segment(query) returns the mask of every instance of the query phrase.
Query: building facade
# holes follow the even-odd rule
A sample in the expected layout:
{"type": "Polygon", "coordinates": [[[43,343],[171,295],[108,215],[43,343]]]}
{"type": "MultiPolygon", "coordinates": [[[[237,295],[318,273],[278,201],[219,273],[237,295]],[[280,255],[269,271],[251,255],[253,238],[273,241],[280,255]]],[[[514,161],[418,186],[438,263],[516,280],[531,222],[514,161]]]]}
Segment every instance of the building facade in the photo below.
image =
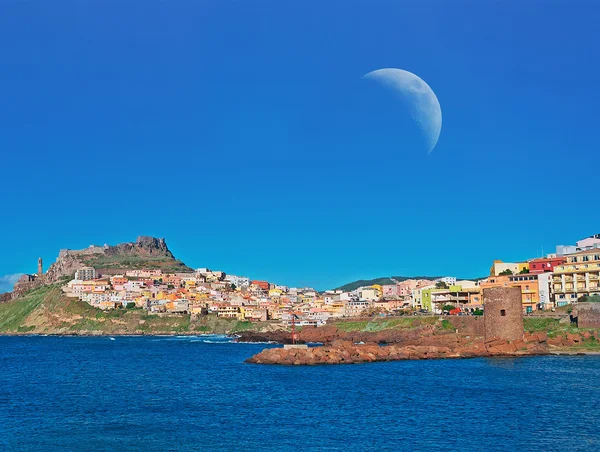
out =
{"type": "Polygon", "coordinates": [[[96,279],[96,270],[92,267],[82,267],[75,272],[75,279],[78,280],[83,281],[87,281],[96,279]]]}
{"type": "Polygon", "coordinates": [[[554,300],[557,306],[562,306],[575,301],[581,296],[600,295],[600,249],[594,249],[586,251],[581,251],[571,255],[565,256],[566,262],[555,267],[552,282],[552,287],[554,294],[554,300]]]}

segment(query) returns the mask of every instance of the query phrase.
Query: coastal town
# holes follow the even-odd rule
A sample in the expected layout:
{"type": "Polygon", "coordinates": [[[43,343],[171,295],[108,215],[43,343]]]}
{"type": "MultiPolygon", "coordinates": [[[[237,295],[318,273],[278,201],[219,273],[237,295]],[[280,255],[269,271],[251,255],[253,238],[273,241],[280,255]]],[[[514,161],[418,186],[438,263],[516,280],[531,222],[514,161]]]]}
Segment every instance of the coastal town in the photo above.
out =
{"type": "MultiPolygon", "coordinates": [[[[558,245],[555,253],[521,262],[493,261],[488,277],[475,280],[462,280],[449,276],[440,278],[391,280],[389,284],[372,284],[349,290],[337,289],[320,292],[310,287],[296,288],[201,267],[191,272],[166,272],[159,269],[132,269],[113,274],[103,274],[92,266],[80,267],[62,288],[66,296],[76,298],[102,310],[139,308],[157,314],[190,314],[193,318],[210,314],[225,318],[250,321],[278,321],[285,325],[324,325],[329,319],[371,316],[426,314],[481,315],[485,309],[482,294],[484,289],[496,287],[518,287],[521,292],[523,313],[527,314],[559,308],[600,293],[600,234],[595,234],[568,246],[558,245]]],[[[41,259],[37,273],[43,274],[41,259]]],[[[36,275],[24,275],[34,279],[36,275]]]]}

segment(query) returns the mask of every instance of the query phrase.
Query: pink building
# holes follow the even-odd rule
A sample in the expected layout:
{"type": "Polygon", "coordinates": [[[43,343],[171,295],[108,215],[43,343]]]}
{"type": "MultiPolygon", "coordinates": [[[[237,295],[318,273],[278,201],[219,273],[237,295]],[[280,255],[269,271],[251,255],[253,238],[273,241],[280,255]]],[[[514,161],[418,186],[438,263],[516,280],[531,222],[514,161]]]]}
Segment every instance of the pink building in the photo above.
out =
{"type": "Polygon", "coordinates": [[[398,295],[398,289],[399,285],[393,284],[389,284],[391,285],[383,285],[382,288],[382,294],[384,298],[396,298],[398,295]]]}

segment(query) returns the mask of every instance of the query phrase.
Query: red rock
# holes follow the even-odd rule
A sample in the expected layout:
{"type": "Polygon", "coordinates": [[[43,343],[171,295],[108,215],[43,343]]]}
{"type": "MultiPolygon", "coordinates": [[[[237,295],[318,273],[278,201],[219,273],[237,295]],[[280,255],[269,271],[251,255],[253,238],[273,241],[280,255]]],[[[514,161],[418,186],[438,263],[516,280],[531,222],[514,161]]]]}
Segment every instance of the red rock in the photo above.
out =
{"type": "Polygon", "coordinates": [[[514,344],[509,342],[504,344],[493,347],[494,351],[505,354],[509,354],[513,353],[517,350],[514,344]]]}
{"type": "Polygon", "coordinates": [[[553,338],[549,338],[547,341],[548,344],[554,346],[559,346],[563,345],[563,340],[565,339],[561,337],[557,337],[553,338]]]}
{"type": "Polygon", "coordinates": [[[567,341],[571,341],[575,343],[580,342],[581,342],[581,336],[578,334],[567,333],[566,338],[567,336],[567,341]]]}
{"type": "Polygon", "coordinates": [[[524,340],[521,340],[519,339],[512,342],[516,350],[522,350],[526,349],[526,344],[524,340]]]}

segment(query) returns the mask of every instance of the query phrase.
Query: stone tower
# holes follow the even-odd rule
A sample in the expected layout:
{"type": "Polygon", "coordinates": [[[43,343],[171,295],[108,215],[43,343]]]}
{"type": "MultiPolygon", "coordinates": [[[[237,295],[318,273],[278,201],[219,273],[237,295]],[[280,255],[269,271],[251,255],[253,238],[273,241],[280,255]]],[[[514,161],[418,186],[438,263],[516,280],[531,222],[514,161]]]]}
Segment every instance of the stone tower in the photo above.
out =
{"type": "Polygon", "coordinates": [[[38,257],[38,268],[37,275],[38,277],[42,277],[43,273],[43,264],[41,256],[39,259],[38,257]]]}
{"type": "Polygon", "coordinates": [[[495,287],[483,289],[484,314],[485,340],[499,339],[512,340],[522,339],[524,334],[523,314],[521,289],[516,287],[495,287]]]}

